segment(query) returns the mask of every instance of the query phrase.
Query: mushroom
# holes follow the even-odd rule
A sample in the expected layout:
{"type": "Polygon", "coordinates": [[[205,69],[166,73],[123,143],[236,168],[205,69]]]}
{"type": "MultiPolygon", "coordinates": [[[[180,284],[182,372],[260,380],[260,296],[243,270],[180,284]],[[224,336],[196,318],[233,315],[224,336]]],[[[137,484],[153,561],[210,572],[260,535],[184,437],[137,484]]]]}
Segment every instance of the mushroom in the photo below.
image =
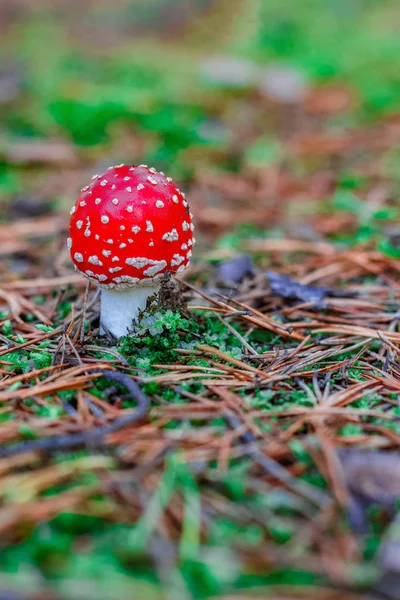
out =
{"type": "Polygon", "coordinates": [[[87,278],[101,288],[100,326],[117,338],[127,334],[139,312],[145,308],[149,296],[158,293],[163,276],[166,272],[181,273],[189,264],[194,242],[192,218],[184,194],[177,188],[169,177],[145,165],[135,166],[118,165],[110,168],[103,174],[93,176],[91,183],[82,189],[77,201],[71,210],[69,237],[67,243],[74,266],[87,278]]]}

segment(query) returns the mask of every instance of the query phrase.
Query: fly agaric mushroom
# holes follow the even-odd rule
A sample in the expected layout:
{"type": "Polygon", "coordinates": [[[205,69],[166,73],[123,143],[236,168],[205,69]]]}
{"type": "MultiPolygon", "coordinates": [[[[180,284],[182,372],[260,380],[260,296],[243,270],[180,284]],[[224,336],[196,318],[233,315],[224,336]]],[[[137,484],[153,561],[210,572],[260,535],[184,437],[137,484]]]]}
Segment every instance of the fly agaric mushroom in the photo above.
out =
{"type": "Polygon", "coordinates": [[[188,267],[194,241],[191,214],[183,193],[175,186],[170,178],[145,165],[135,166],[120,165],[110,168],[101,175],[94,175],[90,184],[82,189],[77,201],[71,210],[70,230],[68,242],[71,257],[76,269],[102,289],[101,298],[100,324],[116,338],[126,335],[139,311],[145,309],[148,297],[158,292],[163,275],[167,272],[180,273],[188,267]]]}

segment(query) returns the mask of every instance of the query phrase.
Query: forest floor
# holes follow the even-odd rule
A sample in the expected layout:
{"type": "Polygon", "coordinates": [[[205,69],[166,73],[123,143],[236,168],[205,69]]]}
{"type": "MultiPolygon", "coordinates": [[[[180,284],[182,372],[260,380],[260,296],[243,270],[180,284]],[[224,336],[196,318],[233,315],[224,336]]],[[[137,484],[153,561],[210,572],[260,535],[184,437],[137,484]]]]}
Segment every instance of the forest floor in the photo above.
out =
{"type": "Polygon", "coordinates": [[[247,0],[234,9],[230,3],[190,0],[187,12],[179,0],[160,3],[70,3],[57,9],[45,3],[4,3],[0,10],[4,41],[0,83],[0,208],[0,598],[86,600],[167,599],[396,600],[400,597],[399,518],[396,506],[400,491],[400,224],[400,136],[398,3],[304,2],[297,12],[272,0],[247,0]],[[193,213],[198,242],[191,267],[158,306],[149,307],[131,333],[117,343],[99,335],[98,291],[73,271],[66,246],[69,208],[92,174],[118,162],[150,164],[172,176],[186,193],[193,213]]]}

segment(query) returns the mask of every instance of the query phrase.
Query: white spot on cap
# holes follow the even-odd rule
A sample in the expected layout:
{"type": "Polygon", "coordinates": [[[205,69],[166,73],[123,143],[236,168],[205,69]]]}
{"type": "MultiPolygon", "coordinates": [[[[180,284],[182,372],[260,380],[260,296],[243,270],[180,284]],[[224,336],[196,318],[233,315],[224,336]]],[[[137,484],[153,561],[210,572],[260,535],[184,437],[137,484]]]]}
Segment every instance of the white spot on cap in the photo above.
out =
{"type": "Polygon", "coordinates": [[[112,259],[112,262],[119,262],[119,260],[120,260],[118,256],[114,256],[112,259]]]}
{"type": "Polygon", "coordinates": [[[95,265],[102,266],[103,266],[103,264],[100,260],[97,255],[93,255],[88,258],[88,262],[95,265]]]}
{"type": "Polygon", "coordinates": [[[155,275],[159,272],[163,270],[167,265],[166,261],[164,260],[160,260],[162,261],[150,261],[152,264],[152,266],[148,267],[144,272],[143,274],[147,276],[151,277],[155,275]]]}
{"type": "Polygon", "coordinates": [[[74,214],[76,210],[76,208],[77,207],[73,206],[72,207],[70,210],[70,215],[74,214]]]}
{"type": "Polygon", "coordinates": [[[89,188],[89,186],[88,185],[84,186],[82,189],[81,187],[81,192],[84,192],[88,190],[89,188]]]}
{"type": "Polygon", "coordinates": [[[91,179],[93,180],[97,178],[99,175],[98,174],[94,174],[91,179]]]}
{"type": "Polygon", "coordinates": [[[106,281],[108,278],[108,276],[104,274],[101,274],[97,276],[98,280],[101,282],[106,281]]]}
{"type": "Polygon", "coordinates": [[[100,184],[100,185],[104,187],[105,186],[106,186],[108,182],[109,181],[105,179],[101,181],[100,184]]]}
{"type": "Polygon", "coordinates": [[[122,270],[122,267],[112,267],[114,268],[109,268],[109,272],[112,273],[118,272],[118,271],[122,270]]]}
{"type": "Polygon", "coordinates": [[[193,233],[194,229],[194,226],[192,222],[190,225],[190,229],[193,233]]]}
{"type": "Polygon", "coordinates": [[[127,190],[125,191],[132,192],[132,188],[133,187],[129,186],[125,188],[127,190]]]}
{"type": "Polygon", "coordinates": [[[156,169],[154,167],[150,167],[152,168],[149,168],[149,172],[154,173],[152,174],[157,173],[156,169]]]}
{"type": "Polygon", "coordinates": [[[134,171],[134,167],[133,166],[129,168],[129,171],[134,171]]]}
{"type": "Polygon", "coordinates": [[[183,245],[182,243],[181,249],[183,250],[187,250],[188,247],[186,243],[184,243],[183,245]]]}
{"type": "Polygon", "coordinates": [[[112,202],[114,205],[118,205],[119,201],[117,198],[114,198],[112,201],[112,202]]]}
{"type": "Polygon", "coordinates": [[[120,283],[127,283],[132,285],[133,286],[138,282],[140,281],[139,278],[132,277],[125,275],[124,276],[116,277],[114,279],[115,282],[119,284],[120,283]]]}
{"type": "Polygon", "coordinates": [[[72,247],[72,238],[68,237],[67,240],[67,245],[68,249],[71,249],[72,247]]]}
{"type": "Polygon", "coordinates": [[[111,189],[114,190],[116,189],[116,185],[114,184],[112,184],[111,189]]]}
{"type": "Polygon", "coordinates": [[[127,176],[122,179],[125,181],[129,181],[131,178],[128,176],[127,176]]]}
{"type": "Polygon", "coordinates": [[[172,178],[171,177],[167,177],[166,179],[168,182],[172,182],[172,178]]]}
{"type": "Polygon", "coordinates": [[[183,203],[183,205],[186,209],[188,207],[188,203],[184,200],[183,203]]]}
{"type": "Polygon", "coordinates": [[[143,257],[133,257],[125,259],[125,263],[138,269],[141,269],[150,263],[150,259],[143,257]]]}
{"type": "Polygon", "coordinates": [[[120,229],[121,231],[125,230],[125,226],[124,225],[120,225],[120,229]]]}
{"type": "Polygon", "coordinates": [[[151,221],[147,220],[146,223],[146,231],[149,232],[153,232],[154,230],[154,229],[153,225],[151,221]]]}
{"type": "Polygon", "coordinates": [[[196,242],[196,238],[193,237],[192,240],[193,246],[196,242]]]}
{"type": "Polygon", "coordinates": [[[135,233],[136,234],[142,229],[138,226],[136,225],[132,227],[131,231],[135,233]]]}
{"type": "Polygon", "coordinates": [[[140,182],[137,186],[137,190],[139,191],[143,189],[144,189],[145,186],[141,183],[140,182]]]}
{"type": "Polygon", "coordinates": [[[173,259],[171,261],[171,266],[178,266],[185,260],[184,257],[178,254],[174,254],[173,257],[173,259]]]}
{"type": "Polygon", "coordinates": [[[84,258],[83,260],[83,255],[80,253],[76,252],[74,255],[74,259],[79,263],[83,262],[84,258]]]}
{"type": "Polygon", "coordinates": [[[165,233],[162,237],[162,239],[167,241],[172,242],[178,240],[179,238],[177,230],[174,228],[169,232],[165,233]]]}
{"type": "MultiPolygon", "coordinates": [[[[192,241],[190,238],[188,241],[188,244],[187,244],[189,247],[192,246],[192,241]]],[[[182,249],[185,249],[183,247],[182,245],[182,249]]]]}
{"type": "Polygon", "coordinates": [[[157,201],[156,202],[156,207],[159,208],[163,208],[164,206],[164,202],[163,202],[159,200],[157,201]]]}
{"type": "Polygon", "coordinates": [[[184,232],[185,231],[189,230],[190,226],[185,220],[182,224],[182,228],[184,232]]]}
{"type": "Polygon", "coordinates": [[[122,249],[126,247],[128,245],[125,243],[121,243],[119,246],[120,249],[122,249]]]}
{"type": "Polygon", "coordinates": [[[88,276],[95,277],[96,277],[95,273],[94,272],[90,270],[86,270],[85,272],[88,276]]]}
{"type": "Polygon", "coordinates": [[[192,255],[192,251],[190,250],[189,250],[186,255],[187,258],[189,259],[192,255]]]}
{"type": "Polygon", "coordinates": [[[102,199],[98,197],[98,198],[95,199],[95,204],[97,204],[97,205],[101,203],[102,199]]]}
{"type": "Polygon", "coordinates": [[[175,193],[172,198],[172,199],[174,203],[178,203],[179,201],[178,197],[175,193]]]}
{"type": "Polygon", "coordinates": [[[84,233],[85,237],[89,237],[91,236],[91,232],[90,229],[86,229],[84,233]]]}
{"type": "Polygon", "coordinates": [[[133,209],[132,205],[128,205],[127,207],[127,211],[130,212],[134,211],[133,210],[133,209]]]}
{"type": "Polygon", "coordinates": [[[102,253],[103,256],[108,257],[110,256],[112,252],[109,250],[103,250],[102,253]]]}
{"type": "Polygon", "coordinates": [[[178,266],[177,273],[179,273],[185,270],[186,266],[184,265],[181,265],[179,268],[178,266]]]}
{"type": "Polygon", "coordinates": [[[110,238],[110,239],[107,240],[108,245],[109,244],[113,244],[114,242],[114,240],[110,238]]]}
{"type": "Polygon", "coordinates": [[[79,203],[81,207],[82,207],[86,206],[86,202],[84,201],[80,201],[80,203],[79,203]]]}
{"type": "Polygon", "coordinates": [[[80,229],[81,229],[83,225],[83,221],[82,220],[78,220],[76,223],[77,228],[80,229]]]}
{"type": "Polygon", "coordinates": [[[107,224],[109,221],[109,217],[107,215],[103,215],[102,217],[101,215],[101,221],[103,224],[107,224]]]}
{"type": "Polygon", "coordinates": [[[153,247],[154,245],[154,241],[151,241],[149,244],[150,247],[153,247]]]}
{"type": "Polygon", "coordinates": [[[98,240],[100,239],[100,236],[97,234],[95,234],[95,239],[98,240]]]}

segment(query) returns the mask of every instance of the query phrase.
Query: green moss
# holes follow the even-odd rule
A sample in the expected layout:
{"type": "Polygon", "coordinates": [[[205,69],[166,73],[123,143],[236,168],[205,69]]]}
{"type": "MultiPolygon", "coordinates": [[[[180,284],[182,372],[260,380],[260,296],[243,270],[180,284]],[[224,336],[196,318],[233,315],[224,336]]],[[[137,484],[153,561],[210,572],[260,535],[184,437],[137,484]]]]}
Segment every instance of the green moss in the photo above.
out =
{"type": "MultiPolygon", "coordinates": [[[[151,310],[143,313],[140,319],[134,326],[130,334],[119,341],[119,351],[126,356],[131,364],[139,368],[150,371],[153,364],[167,364],[177,360],[176,349],[195,350],[199,344],[207,344],[215,347],[236,358],[241,358],[242,354],[241,343],[219,320],[211,316],[201,318],[194,315],[193,319],[185,318],[179,312],[151,310]]],[[[208,364],[206,361],[188,356],[188,364],[200,364],[204,366],[208,364]]]]}

